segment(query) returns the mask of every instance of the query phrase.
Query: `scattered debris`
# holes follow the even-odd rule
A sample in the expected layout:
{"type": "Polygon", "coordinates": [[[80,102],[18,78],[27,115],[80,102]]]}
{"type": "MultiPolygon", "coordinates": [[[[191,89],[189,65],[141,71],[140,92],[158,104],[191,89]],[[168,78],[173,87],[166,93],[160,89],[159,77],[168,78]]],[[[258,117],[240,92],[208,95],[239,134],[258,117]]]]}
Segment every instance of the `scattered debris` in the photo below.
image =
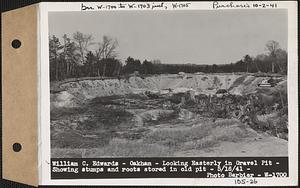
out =
{"type": "Polygon", "coordinates": [[[267,81],[269,80],[263,80],[262,82],[257,85],[260,87],[274,87],[274,85],[272,85],[272,84],[267,81]]]}

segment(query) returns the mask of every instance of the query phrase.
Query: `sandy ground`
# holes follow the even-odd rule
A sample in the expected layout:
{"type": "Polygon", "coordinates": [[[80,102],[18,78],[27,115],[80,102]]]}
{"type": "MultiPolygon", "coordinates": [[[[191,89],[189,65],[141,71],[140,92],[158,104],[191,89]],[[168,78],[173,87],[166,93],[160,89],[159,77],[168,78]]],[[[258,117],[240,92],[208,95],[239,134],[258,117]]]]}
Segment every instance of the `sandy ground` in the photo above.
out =
{"type": "MultiPolygon", "coordinates": [[[[210,74],[208,75],[188,75],[183,77],[176,75],[163,75],[143,78],[137,77],[132,77],[128,80],[119,80],[115,79],[105,80],[87,80],[65,83],[60,86],[61,92],[51,94],[51,110],[57,110],[66,108],[67,110],[83,106],[84,102],[99,97],[118,95],[122,95],[130,93],[142,93],[146,91],[156,91],[161,92],[170,89],[175,93],[191,89],[199,93],[208,94],[214,94],[219,89],[228,89],[231,94],[242,95],[255,92],[257,88],[257,84],[266,78],[247,75],[222,75],[210,74]]],[[[190,149],[194,143],[189,140],[182,143],[184,148],[175,151],[172,156],[224,157],[229,156],[288,156],[288,141],[268,135],[265,133],[259,133],[249,128],[238,127],[234,125],[221,128],[214,128],[210,135],[204,138],[209,140],[208,143],[214,143],[215,139],[217,143],[202,149],[190,149]],[[244,137],[238,133],[251,133],[244,137]],[[230,141],[236,136],[240,140],[230,141]]],[[[126,111],[133,114],[136,127],[142,129],[145,125],[145,120],[151,120],[156,121],[162,112],[159,110],[133,110],[127,109],[126,111]]],[[[170,134],[174,134],[174,137],[182,135],[182,131],[191,131],[188,121],[183,124],[178,124],[176,128],[185,129],[174,133],[174,125],[170,125],[169,129],[170,134]]],[[[179,120],[186,119],[196,119],[183,109],[179,115],[179,120]]],[[[70,140],[76,145],[79,139],[78,135],[73,135],[67,131],[63,131],[63,135],[69,133],[70,140]]],[[[145,127],[151,131],[166,129],[166,125],[162,124],[158,126],[145,127]]],[[[66,125],[72,124],[64,121],[55,124],[59,129],[65,130],[66,125]]],[[[129,142],[134,150],[138,146],[143,149],[146,145],[136,145],[136,141],[129,142]]],[[[114,148],[120,147],[120,151],[128,151],[118,143],[110,145],[114,148]]],[[[97,136],[96,134],[93,138],[89,137],[91,147],[95,147],[95,140],[92,139],[97,136]]],[[[282,85],[286,85],[286,80],[283,79],[273,90],[282,85]]],[[[82,150],[85,152],[85,149],[75,149],[69,149],[75,151],[82,156],[82,150]]],[[[82,139],[86,142],[87,138],[82,135],[82,139]]],[[[165,114],[169,114],[173,111],[169,111],[165,114]]],[[[160,142],[157,147],[161,148],[160,142]]],[[[100,138],[96,141],[102,142],[100,138]]],[[[125,126],[124,131],[128,132],[125,126]]],[[[204,143],[207,141],[198,140],[204,143]]],[[[106,138],[101,132],[102,137],[106,138]]],[[[149,150],[150,155],[153,152],[149,150]]],[[[199,134],[203,133],[202,129],[199,134]]],[[[59,147],[56,151],[60,151],[59,147]]],[[[89,124],[93,125],[94,122],[89,124]]]]}
{"type": "Polygon", "coordinates": [[[238,142],[227,142],[229,141],[221,142],[215,146],[201,150],[193,150],[183,151],[175,153],[175,156],[190,156],[213,157],[233,157],[231,156],[240,157],[265,157],[288,156],[288,141],[265,134],[254,133],[252,129],[247,131],[251,131],[255,134],[253,136],[245,138],[238,142]]]}

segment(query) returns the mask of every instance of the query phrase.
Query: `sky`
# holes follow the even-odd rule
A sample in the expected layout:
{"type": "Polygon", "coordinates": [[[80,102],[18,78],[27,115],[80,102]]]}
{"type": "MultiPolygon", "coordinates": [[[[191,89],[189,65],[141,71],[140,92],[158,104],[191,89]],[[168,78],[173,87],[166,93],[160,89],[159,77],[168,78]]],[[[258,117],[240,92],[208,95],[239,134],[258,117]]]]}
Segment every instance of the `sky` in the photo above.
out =
{"type": "MultiPolygon", "coordinates": [[[[132,11],[74,12],[49,12],[49,35],[54,35],[60,38],[65,34],[70,36],[77,31],[87,34],[92,34],[95,42],[99,42],[104,35],[117,39],[119,44],[117,50],[119,59],[123,61],[129,56],[142,60],[149,60],[160,59],[162,63],[168,63],[172,64],[181,63],[204,64],[218,64],[233,63],[241,59],[247,54],[251,56],[255,56],[262,53],[266,53],[265,45],[268,40],[273,40],[278,41],[282,49],[287,49],[287,11],[282,9],[273,10],[270,9],[266,10],[191,10],[169,11],[132,11]]],[[[89,47],[91,50],[96,49],[97,43],[89,47]]]]}

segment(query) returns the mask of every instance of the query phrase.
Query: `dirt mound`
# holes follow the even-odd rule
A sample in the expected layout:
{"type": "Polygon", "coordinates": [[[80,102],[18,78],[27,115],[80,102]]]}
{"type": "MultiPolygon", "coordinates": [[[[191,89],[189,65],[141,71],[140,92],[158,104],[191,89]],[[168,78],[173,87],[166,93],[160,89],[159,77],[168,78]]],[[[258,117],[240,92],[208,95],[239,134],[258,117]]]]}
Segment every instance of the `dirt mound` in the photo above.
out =
{"type": "Polygon", "coordinates": [[[62,92],[55,94],[51,94],[51,100],[50,98],[51,104],[50,109],[57,108],[63,107],[68,108],[78,107],[79,103],[78,98],[66,91],[62,91],[62,92]]]}

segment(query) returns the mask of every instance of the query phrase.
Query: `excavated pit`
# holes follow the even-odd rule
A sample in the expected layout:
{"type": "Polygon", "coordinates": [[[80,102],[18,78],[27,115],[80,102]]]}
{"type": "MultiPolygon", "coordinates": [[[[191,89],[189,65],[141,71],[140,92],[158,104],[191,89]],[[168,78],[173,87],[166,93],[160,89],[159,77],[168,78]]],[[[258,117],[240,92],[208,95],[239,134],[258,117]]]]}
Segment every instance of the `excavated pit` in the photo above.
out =
{"type": "MultiPolygon", "coordinates": [[[[276,78],[277,86],[268,88],[261,88],[257,86],[260,82],[269,78],[250,75],[215,74],[207,75],[162,75],[142,78],[138,77],[132,77],[127,80],[117,80],[119,79],[66,81],[59,84],[59,92],[51,92],[51,144],[53,157],[81,157],[146,156],[183,156],[187,155],[196,156],[206,156],[204,150],[212,156],[216,155],[211,150],[219,151],[223,144],[247,144],[246,139],[262,143],[264,147],[268,147],[272,144],[282,145],[282,149],[278,149],[278,155],[287,155],[287,139],[288,129],[287,125],[286,78],[282,77],[276,78]]],[[[268,156],[266,152],[257,155],[268,156]]],[[[244,155],[243,150],[240,155],[244,155]]]]}

